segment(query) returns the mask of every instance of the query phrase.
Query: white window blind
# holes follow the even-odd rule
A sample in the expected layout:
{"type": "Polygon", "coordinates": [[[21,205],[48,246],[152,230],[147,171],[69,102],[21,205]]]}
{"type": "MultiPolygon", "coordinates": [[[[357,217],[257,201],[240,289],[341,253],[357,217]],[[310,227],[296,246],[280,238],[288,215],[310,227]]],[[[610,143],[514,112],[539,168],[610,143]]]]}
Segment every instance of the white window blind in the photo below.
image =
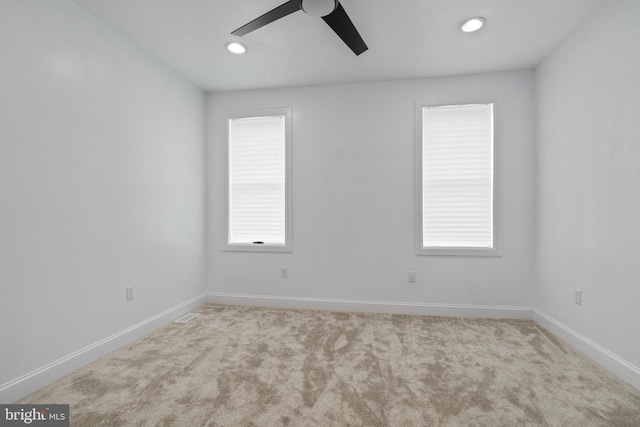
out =
{"type": "Polygon", "coordinates": [[[286,114],[262,117],[230,118],[228,124],[229,135],[228,204],[228,244],[286,245],[286,114]]]}
{"type": "Polygon", "coordinates": [[[433,107],[423,107],[422,113],[422,244],[423,248],[457,248],[490,249],[494,248],[494,155],[493,104],[475,104],[433,107]]]}

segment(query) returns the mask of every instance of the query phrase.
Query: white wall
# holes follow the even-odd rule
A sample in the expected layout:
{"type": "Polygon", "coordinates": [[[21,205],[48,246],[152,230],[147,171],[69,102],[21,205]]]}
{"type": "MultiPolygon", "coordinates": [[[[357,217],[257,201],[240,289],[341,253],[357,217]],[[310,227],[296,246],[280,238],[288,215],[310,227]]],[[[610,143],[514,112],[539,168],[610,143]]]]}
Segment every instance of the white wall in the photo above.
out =
{"type": "Polygon", "coordinates": [[[461,77],[209,94],[207,100],[207,123],[209,230],[209,287],[217,294],[223,293],[321,299],[525,307],[531,307],[534,206],[534,129],[535,123],[533,74],[530,70],[461,77]],[[501,99],[503,113],[501,222],[503,257],[438,257],[416,256],[414,248],[414,101],[455,102],[480,98],[501,99]],[[285,106],[293,107],[293,133],[294,249],[292,254],[222,252],[225,241],[225,114],[230,111],[285,106]],[[417,272],[417,285],[406,282],[409,270],[417,272]],[[280,267],[289,267],[289,279],[280,279],[280,267]]]}
{"type": "Polygon", "coordinates": [[[535,308],[612,353],[635,366],[636,374],[635,385],[640,388],[640,307],[640,159],[640,1],[615,0],[608,3],[543,63],[536,71],[539,122],[538,191],[538,278],[535,290],[535,308]],[[573,304],[573,291],[582,289],[582,305],[573,304]]]}
{"type": "Polygon", "coordinates": [[[203,293],[204,213],[204,93],[76,5],[68,0],[1,0],[0,5],[0,365],[0,386],[203,293]],[[135,286],[135,300],[125,302],[125,286],[135,286]]]}
{"type": "Polygon", "coordinates": [[[640,300],[640,139],[640,6],[636,0],[613,0],[547,59],[535,72],[521,71],[449,78],[208,94],[206,115],[208,215],[205,222],[203,138],[205,115],[202,92],[68,0],[4,0],[0,5],[0,331],[0,386],[203,293],[204,243],[210,245],[207,289],[215,295],[258,296],[373,302],[418,304],[529,307],[584,336],[621,360],[640,367],[640,341],[629,336],[640,323],[636,302],[640,300]],[[502,106],[500,224],[503,252],[500,258],[430,257],[414,255],[413,200],[414,101],[459,102],[466,97],[498,99],[502,106]],[[225,112],[283,106],[294,107],[294,252],[290,254],[224,252],[225,112]],[[572,304],[573,288],[583,289],[583,305],[572,304]],[[135,286],[136,300],[125,302],[124,287],[135,286]],[[537,86],[538,150],[534,147],[537,86]],[[418,272],[415,286],[406,281],[409,270],[418,272]],[[289,267],[289,279],[280,279],[280,267],[289,267]]]}

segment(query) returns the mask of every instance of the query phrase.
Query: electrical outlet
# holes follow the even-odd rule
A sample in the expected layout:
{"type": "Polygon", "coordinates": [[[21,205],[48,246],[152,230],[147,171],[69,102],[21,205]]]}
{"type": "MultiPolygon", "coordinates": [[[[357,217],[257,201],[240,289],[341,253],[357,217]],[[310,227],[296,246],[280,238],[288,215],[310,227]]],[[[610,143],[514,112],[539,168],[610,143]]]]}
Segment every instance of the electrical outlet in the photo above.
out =
{"type": "Polygon", "coordinates": [[[134,298],[134,289],[132,286],[126,288],[126,300],[129,301],[133,300],[134,298]]]}
{"type": "Polygon", "coordinates": [[[408,282],[413,283],[417,282],[416,281],[416,273],[413,271],[409,271],[408,274],[408,282]]]}
{"type": "Polygon", "coordinates": [[[288,276],[288,269],[286,267],[282,267],[281,270],[281,278],[287,278],[288,276]]]}
{"type": "Polygon", "coordinates": [[[577,289],[575,289],[574,292],[574,303],[578,305],[581,305],[582,293],[582,291],[577,289]]]}

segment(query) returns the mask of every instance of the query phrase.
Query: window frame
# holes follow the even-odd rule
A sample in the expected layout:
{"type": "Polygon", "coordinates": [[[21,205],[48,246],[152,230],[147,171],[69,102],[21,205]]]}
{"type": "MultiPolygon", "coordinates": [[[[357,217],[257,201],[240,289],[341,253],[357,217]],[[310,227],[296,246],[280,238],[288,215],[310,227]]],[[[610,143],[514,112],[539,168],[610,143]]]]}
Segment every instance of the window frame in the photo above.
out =
{"type": "Polygon", "coordinates": [[[414,185],[415,189],[414,210],[414,227],[415,249],[416,255],[431,256],[502,257],[500,210],[501,188],[501,158],[502,120],[501,99],[487,97],[479,99],[475,98],[451,99],[435,102],[433,100],[415,101],[415,136],[414,159],[414,185]],[[493,248],[488,248],[447,246],[437,247],[423,247],[423,112],[423,108],[431,108],[451,106],[473,105],[474,104],[493,104],[493,216],[492,220],[493,234],[493,248]]]}
{"type": "Polygon", "coordinates": [[[273,108],[237,111],[227,113],[225,120],[225,136],[226,140],[225,149],[225,236],[223,251],[242,252],[274,252],[291,253],[293,249],[293,215],[292,164],[292,107],[273,108]],[[272,116],[285,116],[285,244],[264,244],[230,243],[230,221],[231,217],[230,208],[230,137],[229,126],[230,120],[235,119],[266,117],[272,116]]]}

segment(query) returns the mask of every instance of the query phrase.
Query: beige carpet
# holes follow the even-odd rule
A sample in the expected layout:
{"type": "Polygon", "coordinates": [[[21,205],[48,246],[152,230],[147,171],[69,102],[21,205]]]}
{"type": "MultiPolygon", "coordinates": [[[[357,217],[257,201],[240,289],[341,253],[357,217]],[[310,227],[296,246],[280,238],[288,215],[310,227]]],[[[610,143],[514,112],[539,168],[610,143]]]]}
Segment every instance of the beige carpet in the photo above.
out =
{"type": "Polygon", "coordinates": [[[19,403],[70,403],[72,426],[467,426],[640,426],[640,392],[624,384],[530,321],[464,319],[375,314],[360,314],[208,305],[195,311],[202,314],[186,324],[173,323],[135,342],[24,399],[19,403]]]}

